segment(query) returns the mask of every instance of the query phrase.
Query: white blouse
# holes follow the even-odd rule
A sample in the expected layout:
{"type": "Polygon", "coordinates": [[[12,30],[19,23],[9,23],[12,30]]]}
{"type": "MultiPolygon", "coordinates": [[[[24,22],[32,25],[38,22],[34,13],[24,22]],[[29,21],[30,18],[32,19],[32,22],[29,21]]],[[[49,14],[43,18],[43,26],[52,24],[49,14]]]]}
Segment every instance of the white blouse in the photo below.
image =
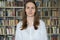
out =
{"type": "Polygon", "coordinates": [[[40,23],[38,27],[40,27],[36,30],[35,31],[34,26],[29,27],[28,25],[28,28],[24,30],[20,30],[20,28],[22,24],[22,22],[19,22],[17,25],[15,37],[15,40],[48,40],[47,33],[46,29],[45,24],[41,19],[40,22],[40,23]]]}

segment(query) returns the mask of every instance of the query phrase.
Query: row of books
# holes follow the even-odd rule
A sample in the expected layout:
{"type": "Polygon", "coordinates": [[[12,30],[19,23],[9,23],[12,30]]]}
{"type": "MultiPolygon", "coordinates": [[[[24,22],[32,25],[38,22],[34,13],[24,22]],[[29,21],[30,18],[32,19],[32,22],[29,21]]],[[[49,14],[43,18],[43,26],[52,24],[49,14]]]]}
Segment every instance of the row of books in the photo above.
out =
{"type": "Polygon", "coordinates": [[[13,36],[7,36],[6,40],[15,40],[15,37],[13,36]]]}
{"type": "Polygon", "coordinates": [[[53,34],[51,35],[56,34],[60,34],[60,28],[54,27],[50,27],[52,28],[47,28],[48,35],[49,34],[53,34]]]}
{"type": "Polygon", "coordinates": [[[5,22],[5,26],[16,26],[17,24],[20,20],[16,19],[17,20],[6,20],[5,22]]]}
{"type": "Polygon", "coordinates": [[[15,26],[15,20],[5,20],[5,26],[15,26]]]}
{"type": "Polygon", "coordinates": [[[16,20],[7,20],[3,21],[5,20],[0,20],[0,26],[16,26],[17,22],[18,22],[18,20],[14,21],[16,20]]]}
{"type": "Polygon", "coordinates": [[[42,14],[42,16],[50,16],[55,17],[59,17],[60,13],[60,10],[58,9],[54,10],[56,9],[50,9],[52,10],[48,9],[44,8],[46,9],[43,9],[42,14]]]}
{"type": "Polygon", "coordinates": [[[4,16],[5,10],[4,8],[0,8],[0,16],[4,16]]]}
{"type": "Polygon", "coordinates": [[[5,40],[4,36],[0,36],[0,40],[5,40]]]}
{"type": "MultiPolygon", "coordinates": [[[[18,9],[9,8],[9,9],[4,10],[6,9],[0,9],[0,16],[22,16],[23,12],[23,9],[19,8],[21,9],[16,8],[18,9]]],[[[46,16],[55,17],[59,17],[60,13],[60,10],[59,9],[57,10],[50,9],[52,10],[48,9],[43,9],[42,13],[39,12],[41,12],[40,8],[38,11],[39,15],[42,14],[41,16],[46,16]]]]}
{"type": "MultiPolygon", "coordinates": [[[[14,26],[21,20],[19,16],[18,18],[14,19],[9,18],[11,19],[9,20],[10,19],[2,20],[4,19],[1,20],[0,18],[0,26],[5,26],[3,25],[8,26],[14,26]]],[[[43,17],[44,22],[45,22],[47,27],[51,26],[55,26],[53,25],[58,26],[60,25],[60,19],[50,19],[46,18],[48,19],[44,18],[43,17]]]]}
{"type": "Polygon", "coordinates": [[[60,19],[51,19],[51,25],[60,25],[60,19]]]}
{"type": "Polygon", "coordinates": [[[0,35],[14,35],[15,33],[15,27],[11,27],[5,28],[1,27],[0,30],[0,35]]]}
{"type": "Polygon", "coordinates": [[[0,40],[15,40],[15,37],[14,36],[10,36],[4,37],[5,36],[0,36],[0,40]]]}
{"type": "Polygon", "coordinates": [[[60,40],[60,37],[57,35],[52,35],[51,38],[51,40],[60,40]],[[58,37],[59,37],[59,38],[58,39],[58,37]]]}
{"type": "Polygon", "coordinates": [[[4,20],[0,20],[0,26],[4,26],[4,20]]]}
{"type": "Polygon", "coordinates": [[[48,36],[48,40],[60,40],[60,36],[56,35],[50,35],[52,36],[48,36]]]}
{"type": "MultiPolygon", "coordinates": [[[[14,35],[15,33],[15,27],[13,26],[14,27],[10,26],[12,27],[8,26],[7,28],[2,28],[4,27],[0,28],[0,35],[6,35],[4,34],[10,35],[14,35]]],[[[58,34],[59,36],[60,32],[60,28],[54,27],[50,27],[52,28],[47,28],[48,35],[49,34],[53,34],[51,35],[55,34],[58,34]]]]}
{"type": "Polygon", "coordinates": [[[0,11],[0,15],[2,18],[3,14],[3,11],[0,11]]]}
{"type": "MultiPolygon", "coordinates": [[[[10,36],[4,37],[5,36],[0,36],[0,40],[15,40],[15,37],[14,36],[10,36]]],[[[53,35],[51,36],[52,37],[48,36],[48,40],[59,40],[60,39],[60,35],[58,39],[58,35],[53,35]]]]}
{"type": "Polygon", "coordinates": [[[52,16],[56,16],[56,17],[60,15],[60,9],[51,9],[51,12],[52,16]]]}
{"type": "MultiPolygon", "coordinates": [[[[14,1],[10,0],[6,0],[8,1],[0,1],[0,5],[1,3],[0,7],[10,6],[8,7],[13,6],[24,6],[24,4],[27,3],[25,2],[29,0],[14,0],[16,1],[12,0],[14,1]]],[[[57,0],[52,0],[54,1],[48,0],[44,1],[46,0],[33,0],[31,1],[35,1],[37,6],[39,7],[43,6],[44,7],[52,7],[50,6],[55,7],[56,7],[58,3],[57,4],[57,0]]],[[[58,6],[59,6],[59,5],[58,4],[58,6]]]]}
{"type": "Polygon", "coordinates": [[[60,19],[52,19],[46,18],[48,19],[44,18],[43,19],[47,27],[51,26],[55,26],[53,25],[58,26],[60,25],[60,19]]]}
{"type": "Polygon", "coordinates": [[[17,24],[20,20],[21,19],[15,19],[17,20],[11,19],[13,20],[0,20],[0,26],[16,26],[17,24]]]}
{"type": "Polygon", "coordinates": [[[23,1],[0,1],[0,7],[8,7],[19,6],[23,6],[23,1]]]}
{"type": "Polygon", "coordinates": [[[3,16],[8,16],[6,17],[10,16],[8,17],[13,16],[21,16],[22,15],[22,11],[24,10],[20,9],[17,9],[19,8],[15,9],[11,8],[11,10],[9,7],[8,9],[4,10],[6,9],[0,9],[0,14],[1,18],[3,16]]]}
{"type": "Polygon", "coordinates": [[[13,9],[6,9],[6,13],[5,16],[15,16],[15,10],[13,9]]]}
{"type": "Polygon", "coordinates": [[[23,9],[16,9],[16,16],[20,16],[21,17],[23,13],[23,9]]]}
{"type": "Polygon", "coordinates": [[[6,30],[6,34],[9,35],[14,35],[15,33],[15,27],[7,27],[6,30]]]}
{"type": "Polygon", "coordinates": [[[58,0],[45,0],[47,1],[43,0],[43,6],[50,7],[57,7],[58,2],[56,1],[58,0]]]}
{"type": "Polygon", "coordinates": [[[50,19],[43,19],[47,27],[51,25],[51,23],[50,19]]]}
{"type": "Polygon", "coordinates": [[[5,28],[1,27],[3,28],[0,28],[0,35],[5,35],[6,31],[5,33],[5,28]]]}

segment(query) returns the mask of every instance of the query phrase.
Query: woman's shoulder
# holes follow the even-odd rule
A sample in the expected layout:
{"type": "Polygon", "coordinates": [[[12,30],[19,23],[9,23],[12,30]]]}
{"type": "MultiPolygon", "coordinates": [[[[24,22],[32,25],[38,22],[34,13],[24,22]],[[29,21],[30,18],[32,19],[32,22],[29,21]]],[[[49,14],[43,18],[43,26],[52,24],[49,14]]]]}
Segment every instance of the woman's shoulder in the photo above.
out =
{"type": "Polygon", "coordinates": [[[45,24],[45,22],[41,19],[39,20],[40,24],[45,24]]]}
{"type": "Polygon", "coordinates": [[[22,26],[22,21],[18,21],[20,22],[16,25],[17,27],[18,28],[22,26]]]}
{"type": "Polygon", "coordinates": [[[17,25],[22,25],[22,21],[19,21],[17,25]]]}
{"type": "Polygon", "coordinates": [[[40,25],[39,23],[40,27],[41,28],[45,28],[45,23],[41,18],[40,20],[40,25]]]}

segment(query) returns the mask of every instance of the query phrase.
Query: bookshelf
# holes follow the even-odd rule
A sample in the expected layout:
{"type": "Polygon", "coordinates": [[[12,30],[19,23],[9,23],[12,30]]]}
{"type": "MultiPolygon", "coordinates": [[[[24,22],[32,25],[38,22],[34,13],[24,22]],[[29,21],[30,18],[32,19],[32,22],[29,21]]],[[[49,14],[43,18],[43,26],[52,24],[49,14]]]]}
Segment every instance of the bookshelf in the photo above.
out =
{"type": "MultiPolygon", "coordinates": [[[[22,12],[24,8],[24,3],[29,0],[0,0],[0,40],[15,40],[15,36],[16,26],[18,22],[22,20],[22,12]]],[[[59,3],[60,5],[60,0],[33,0],[35,1],[37,6],[38,6],[38,12],[40,16],[40,20],[41,19],[45,22],[47,31],[48,32],[48,36],[49,40],[60,40],[60,7],[59,3]]]]}

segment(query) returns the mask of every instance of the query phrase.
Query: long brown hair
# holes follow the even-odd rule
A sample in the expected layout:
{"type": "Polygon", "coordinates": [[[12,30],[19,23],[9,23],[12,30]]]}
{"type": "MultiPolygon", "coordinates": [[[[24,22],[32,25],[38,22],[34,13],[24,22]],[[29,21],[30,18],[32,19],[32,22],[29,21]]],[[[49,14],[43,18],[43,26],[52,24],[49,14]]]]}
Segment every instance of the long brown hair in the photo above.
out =
{"type": "Polygon", "coordinates": [[[37,26],[39,25],[39,16],[37,12],[38,10],[36,5],[34,1],[27,1],[24,5],[24,11],[22,20],[22,24],[23,22],[21,30],[28,28],[27,27],[27,16],[25,11],[26,7],[26,5],[28,2],[32,2],[35,6],[35,11],[36,9],[34,16],[34,24],[33,25],[35,30],[39,29],[38,28],[37,26]]]}

